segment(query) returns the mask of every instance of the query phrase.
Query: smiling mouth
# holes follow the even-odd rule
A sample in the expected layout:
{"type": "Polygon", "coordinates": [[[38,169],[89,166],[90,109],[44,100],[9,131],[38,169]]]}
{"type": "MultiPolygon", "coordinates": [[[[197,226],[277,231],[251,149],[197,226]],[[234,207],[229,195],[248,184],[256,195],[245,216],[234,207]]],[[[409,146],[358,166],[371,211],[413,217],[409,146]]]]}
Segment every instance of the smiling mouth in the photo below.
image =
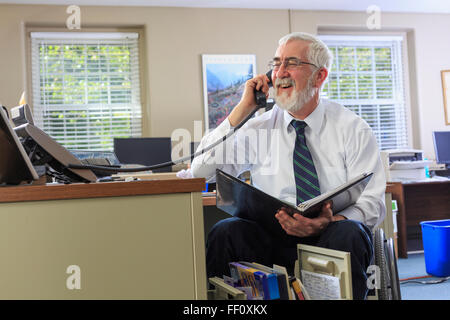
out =
{"type": "Polygon", "coordinates": [[[292,79],[286,78],[288,79],[279,79],[276,84],[276,87],[278,88],[285,89],[290,88],[294,85],[294,81],[293,83],[292,79]]]}

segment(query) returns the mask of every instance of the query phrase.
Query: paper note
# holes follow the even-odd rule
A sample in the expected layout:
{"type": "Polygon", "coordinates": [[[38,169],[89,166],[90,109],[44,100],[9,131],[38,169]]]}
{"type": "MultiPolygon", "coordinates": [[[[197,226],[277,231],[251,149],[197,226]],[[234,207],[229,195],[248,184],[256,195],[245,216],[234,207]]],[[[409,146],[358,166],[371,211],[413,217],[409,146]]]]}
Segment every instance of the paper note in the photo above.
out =
{"type": "Polygon", "coordinates": [[[341,299],[341,294],[339,278],[332,276],[316,273],[304,270],[302,270],[302,282],[306,289],[312,300],[336,300],[341,299]]]}

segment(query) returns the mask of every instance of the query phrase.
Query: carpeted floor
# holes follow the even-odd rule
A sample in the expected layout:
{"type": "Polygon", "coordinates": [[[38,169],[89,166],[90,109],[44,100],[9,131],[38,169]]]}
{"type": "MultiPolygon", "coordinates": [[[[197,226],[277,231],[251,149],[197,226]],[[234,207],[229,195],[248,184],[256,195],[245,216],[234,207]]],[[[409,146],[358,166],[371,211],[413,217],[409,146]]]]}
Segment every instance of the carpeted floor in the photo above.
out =
{"type": "MultiPolygon", "coordinates": [[[[400,281],[401,285],[400,285],[402,300],[450,300],[450,279],[442,283],[434,284],[426,284],[411,282],[404,282],[400,281]]],[[[398,259],[397,263],[400,280],[409,278],[427,276],[424,255],[423,253],[418,253],[414,254],[409,254],[407,259],[398,259]]],[[[424,281],[424,282],[441,279],[436,277],[431,277],[429,278],[414,279],[414,281],[424,281]]]]}

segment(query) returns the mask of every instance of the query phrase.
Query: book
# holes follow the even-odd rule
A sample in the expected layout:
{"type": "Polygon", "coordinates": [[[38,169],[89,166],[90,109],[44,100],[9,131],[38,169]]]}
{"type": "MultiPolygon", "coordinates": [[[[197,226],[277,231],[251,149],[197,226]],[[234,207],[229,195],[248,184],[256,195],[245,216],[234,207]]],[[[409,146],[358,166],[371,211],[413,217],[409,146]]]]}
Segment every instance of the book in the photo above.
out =
{"type": "Polygon", "coordinates": [[[230,270],[237,270],[231,273],[235,275],[238,275],[244,284],[246,280],[251,279],[250,286],[254,287],[254,298],[261,298],[265,300],[270,300],[279,299],[280,295],[278,286],[278,282],[276,274],[264,271],[257,267],[253,264],[246,262],[241,261],[239,262],[230,262],[230,270]]]}
{"type": "MultiPolygon", "coordinates": [[[[287,270],[284,266],[280,266],[275,264],[273,266],[273,270],[278,274],[284,275],[283,276],[283,280],[284,278],[285,284],[281,286],[284,287],[285,287],[287,292],[287,299],[285,300],[294,300],[294,295],[290,289],[289,282],[289,278],[287,270]]],[[[286,298],[285,295],[284,298],[286,298]]]]}
{"type": "Polygon", "coordinates": [[[276,276],[278,288],[279,296],[279,300],[291,300],[290,292],[289,288],[288,275],[286,269],[283,267],[275,265],[271,268],[255,262],[251,263],[247,262],[240,262],[243,264],[276,276]]]}
{"type": "Polygon", "coordinates": [[[250,287],[252,296],[247,298],[256,299],[263,299],[263,286],[261,281],[257,281],[259,278],[257,274],[255,274],[257,270],[253,270],[249,267],[241,264],[237,262],[230,262],[229,264],[231,276],[241,287],[250,287]]]}
{"type": "Polygon", "coordinates": [[[363,173],[334,189],[302,203],[297,206],[272,196],[255,187],[232,176],[216,168],[216,206],[220,209],[234,216],[255,221],[259,223],[268,231],[277,236],[284,236],[286,234],[274,216],[280,208],[285,208],[286,212],[291,215],[297,213],[309,218],[317,217],[321,210],[323,204],[327,201],[332,200],[333,215],[356,203],[374,173],[363,173]]]}
{"type": "Polygon", "coordinates": [[[302,283],[298,278],[294,277],[290,277],[289,280],[290,284],[294,291],[296,295],[296,300],[311,300],[305,288],[302,283]]]}

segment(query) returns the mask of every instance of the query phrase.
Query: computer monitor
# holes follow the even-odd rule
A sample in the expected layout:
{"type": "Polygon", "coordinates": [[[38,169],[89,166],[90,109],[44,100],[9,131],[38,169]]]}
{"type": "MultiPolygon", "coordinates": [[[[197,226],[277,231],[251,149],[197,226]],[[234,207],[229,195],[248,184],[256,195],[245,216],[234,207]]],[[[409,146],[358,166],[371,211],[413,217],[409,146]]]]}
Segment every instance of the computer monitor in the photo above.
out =
{"type": "MultiPolygon", "coordinates": [[[[147,166],[155,165],[171,161],[171,137],[159,137],[157,138],[153,137],[149,138],[114,138],[114,151],[121,164],[137,164],[147,166]]],[[[154,172],[171,172],[173,167],[169,166],[163,168],[152,170],[154,172]]]]}
{"type": "Polygon", "coordinates": [[[434,145],[436,157],[436,162],[442,164],[446,164],[447,168],[448,167],[450,166],[450,131],[434,131],[433,134],[434,145]]]}
{"type": "Polygon", "coordinates": [[[40,179],[16,134],[12,128],[5,110],[0,105],[0,184],[18,184],[24,181],[30,181],[40,179]]]}

